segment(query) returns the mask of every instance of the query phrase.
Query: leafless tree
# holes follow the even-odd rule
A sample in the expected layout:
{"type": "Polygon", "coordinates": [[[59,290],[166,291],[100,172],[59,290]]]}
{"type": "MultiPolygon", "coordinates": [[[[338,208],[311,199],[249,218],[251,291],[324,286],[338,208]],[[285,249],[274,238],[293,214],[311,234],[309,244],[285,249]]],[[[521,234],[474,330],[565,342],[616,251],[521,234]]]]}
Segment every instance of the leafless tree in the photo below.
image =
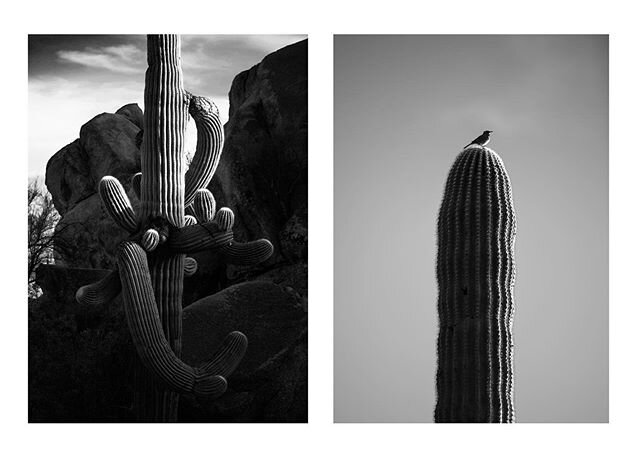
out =
{"type": "Polygon", "coordinates": [[[35,277],[36,271],[41,264],[45,264],[52,263],[54,258],[56,227],[60,217],[54,206],[51,196],[38,178],[29,181],[28,188],[28,293],[29,297],[37,297],[40,291],[35,282],[35,277]]]}

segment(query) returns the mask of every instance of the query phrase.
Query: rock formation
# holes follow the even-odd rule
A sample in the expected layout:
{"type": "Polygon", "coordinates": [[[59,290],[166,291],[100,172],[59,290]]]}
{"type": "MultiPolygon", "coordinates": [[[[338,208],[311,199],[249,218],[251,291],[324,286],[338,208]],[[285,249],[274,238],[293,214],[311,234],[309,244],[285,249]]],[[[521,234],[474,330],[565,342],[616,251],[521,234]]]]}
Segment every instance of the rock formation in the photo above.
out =
{"type": "Polygon", "coordinates": [[[270,262],[293,261],[306,258],[306,240],[307,220],[306,211],[308,178],[307,171],[307,40],[286,47],[268,56],[259,64],[235,77],[229,95],[230,105],[229,120],[225,127],[226,142],[219,167],[209,188],[223,205],[230,207],[236,215],[237,237],[241,240],[255,239],[261,232],[274,240],[275,252],[270,262]]]}
{"type": "Polygon", "coordinates": [[[136,136],[140,131],[138,116],[142,117],[142,112],[136,104],[130,104],[119,109],[115,114],[105,113],[98,115],[81,127],[80,137],[56,153],[48,162],[45,182],[61,218],[58,230],[64,229],[65,243],[71,243],[76,246],[57,261],[71,266],[95,268],[109,268],[114,266],[114,258],[115,246],[124,239],[125,235],[110,218],[102,207],[97,191],[98,182],[103,176],[110,174],[116,177],[130,190],[130,181],[133,174],[140,170],[140,152],[135,142],[136,136]]]}

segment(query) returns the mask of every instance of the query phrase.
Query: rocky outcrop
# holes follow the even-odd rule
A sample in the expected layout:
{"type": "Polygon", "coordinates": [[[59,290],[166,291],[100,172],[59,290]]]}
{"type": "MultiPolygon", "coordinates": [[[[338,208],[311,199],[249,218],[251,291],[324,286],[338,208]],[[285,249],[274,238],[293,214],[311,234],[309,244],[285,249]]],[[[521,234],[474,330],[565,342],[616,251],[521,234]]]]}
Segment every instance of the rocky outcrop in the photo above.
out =
{"type": "Polygon", "coordinates": [[[186,397],[181,400],[180,419],[184,421],[216,421],[307,422],[307,315],[303,300],[293,292],[270,282],[248,282],[232,286],[216,294],[197,301],[185,309],[183,317],[183,360],[194,366],[205,362],[227,334],[234,330],[242,331],[249,339],[249,346],[245,356],[238,368],[229,379],[229,389],[222,398],[212,401],[204,401],[186,397]]]}
{"type": "Polygon", "coordinates": [[[306,256],[307,203],[307,40],[283,48],[265,57],[261,63],[235,77],[229,95],[230,105],[229,120],[225,127],[226,140],[219,167],[209,188],[222,205],[229,206],[236,215],[236,236],[243,240],[255,239],[264,233],[274,243],[275,252],[269,263],[297,261],[306,256]],[[290,242],[289,238],[294,240],[295,246],[290,242]]]}
{"type": "MultiPolygon", "coordinates": [[[[48,162],[45,181],[56,208],[62,217],[57,229],[60,236],[59,243],[64,243],[65,247],[60,247],[63,252],[57,261],[71,266],[101,268],[114,266],[113,254],[116,246],[126,235],[111,219],[102,206],[97,193],[97,184],[102,177],[109,174],[116,177],[129,189],[132,175],[140,170],[140,152],[136,144],[136,136],[140,131],[142,112],[136,104],[129,104],[119,109],[116,114],[105,113],[98,115],[81,127],[79,138],[56,153],[48,162]]],[[[131,196],[132,203],[137,202],[136,196],[131,196]]]]}
{"type": "Polygon", "coordinates": [[[105,175],[110,174],[124,181],[140,169],[140,153],[135,144],[135,136],[141,129],[136,123],[143,112],[136,104],[130,104],[121,108],[116,114],[104,113],[98,115],[81,127],[79,138],[56,153],[48,162],[46,172],[46,185],[52,196],[56,209],[63,216],[81,201],[96,193],[99,180],[105,175]]]}

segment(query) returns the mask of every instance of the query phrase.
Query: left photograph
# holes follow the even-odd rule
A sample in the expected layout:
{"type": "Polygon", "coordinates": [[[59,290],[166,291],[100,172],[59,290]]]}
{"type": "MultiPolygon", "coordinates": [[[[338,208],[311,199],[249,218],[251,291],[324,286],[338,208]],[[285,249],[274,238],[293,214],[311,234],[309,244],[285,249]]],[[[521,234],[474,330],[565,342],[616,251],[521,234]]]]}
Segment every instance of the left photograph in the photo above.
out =
{"type": "Polygon", "coordinates": [[[29,422],[307,422],[307,145],[307,38],[301,35],[29,35],[28,290],[29,422]]]}

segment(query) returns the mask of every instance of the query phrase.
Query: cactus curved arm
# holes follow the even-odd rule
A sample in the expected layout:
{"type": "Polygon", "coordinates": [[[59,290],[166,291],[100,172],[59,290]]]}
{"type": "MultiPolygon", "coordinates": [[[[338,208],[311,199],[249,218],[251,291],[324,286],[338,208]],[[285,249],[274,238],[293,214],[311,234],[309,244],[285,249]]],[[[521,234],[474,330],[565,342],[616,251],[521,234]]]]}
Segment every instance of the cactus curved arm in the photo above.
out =
{"type": "Polygon", "coordinates": [[[123,292],[125,312],[130,331],[139,357],[145,366],[169,389],[180,393],[212,398],[222,395],[226,391],[227,381],[219,372],[230,373],[240,361],[246,350],[247,341],[243,334],[236,332],[230,334],[231,338],[226,340],[210,362],[200,367],[191,367],[178,358],[171,348],[164,335],[156,303],[147,260],[146,253],[138,243],[126,241],[120,244],[118,251],[118,263],[123,292]]]}
{"type": "Polygon", "coordinates": [[[178,253],[191,253],[208,250],[218,250],[230,243],[233,239],[233,232],[229,231],[221,231],[215,222],[208,222],[210,223],[192,225],[177,229],[171,232],[166,244],[171,252],[178,253]]]}
{"type": "Polygon", "coordinates": [[[231,264],[242,265],[250,265],[257,264],[264,261],[270,257],[274,250],[273,245],[266,239],[259,239],[259,240],[243,243],[233,241],[224,247],[221,252],[224,257],[225,261],[231,264]]]}
{"type": "Polygon", "coordinates": [[[122,185],[118,179],[112,176],[105,176],[100,180],[99,187],[99,195],[106,209],[114,221],[122,228],[130,232],[136,231],[137,226],[136,217],[129,199],[122,185]]]}
{"type": "Polygon", "coordinates": [[[102,279],[96,282],[80,287],[76,292],[75,297],[78,303],[86,305],[101,305],[109,302],[119,295],[121,291],[121,282],[117,271],[112,271],[102,279]]]}
{"type": "Polygon", "coordinates": [[[199,223],[205,223],[213,220],[216,210],[216,202],[214,196],[207,188],[197,190],[193,202],[192,207],[195,214],[195,217],[199,223]]]}
{"type": "Polygon", "coordinates": [[[189,102],[189,113],[194,120],[197,130],[197,138],[196,149],[190,166],[185,175],[185,188],[184,203],[185,207],[191,205],[195,198],[198,190],[206,188],[213,176],[218,165],[223,147],[224,135],[222,124],[220,120],[217,107],[210,99],[185,92],[189,102]]]}

